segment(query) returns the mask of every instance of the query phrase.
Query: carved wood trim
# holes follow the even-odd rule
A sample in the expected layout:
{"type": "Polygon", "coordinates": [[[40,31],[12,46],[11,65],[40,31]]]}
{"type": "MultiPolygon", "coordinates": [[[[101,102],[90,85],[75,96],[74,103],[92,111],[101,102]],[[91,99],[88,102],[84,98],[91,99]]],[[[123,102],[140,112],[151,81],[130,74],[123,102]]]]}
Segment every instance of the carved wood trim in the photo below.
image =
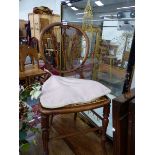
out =
{"type": "Polygon", "coordinates": [[[134,89],[130,91],[132,92],[125,93],[127,94],[122,94],[122,95],[114,99],[112,105],[113,103],[113,110],[112,108],[113,118],[113,128],[116,130],[113,133],[113,154],[116,155],[127,155],[128,143],[128,125],[129,111],[130,101],[135,98],[135,96],[134,89]]]}

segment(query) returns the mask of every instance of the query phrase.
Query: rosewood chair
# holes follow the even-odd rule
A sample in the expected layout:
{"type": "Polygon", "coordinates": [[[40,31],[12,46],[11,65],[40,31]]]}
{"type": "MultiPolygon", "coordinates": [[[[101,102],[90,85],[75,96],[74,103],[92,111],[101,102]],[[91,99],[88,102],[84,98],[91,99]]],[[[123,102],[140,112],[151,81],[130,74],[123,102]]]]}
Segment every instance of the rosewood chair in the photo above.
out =
{"type": "MultiPolygon", "coordinates": [[[[80,72],[80,71],[84,65],[89,54],[89,41],[88,37],[85,32],[83,32],[81,28],[74,25],[61,23],[54,23],[49,25],[43,29],[40,35],[39,45],[39,49],[46,62],[50,64],[46,59],[44,55],[45,48],[44,44],[46,39],[45,38],[47,35],[50,36],[52,44],[52,49],[55,54],[57,61],[57,65],[56,63],[55,69],[60,73],[61,77],[52,75],[44,84],[42,88],[42,94],[40,100],[41,124],[42,132],[43,150],[45,155],[49,155],[49,150],[48,146],[49,138],[49,128],[51,124],[52,126],[52,121],[54,116],[60,114],[75,113],[74,118],[75,119],[77,115],[77,112],[80,112],[97,108],[103,107],[103,114],[102,127],[95,128],[89,129],[86,131],[81,131],[84,133],[97,130],[102,130],[101,143],[104,151],[105,149],[106,135],[107,125],[108,127],[109,118],[108,120],[110,109],[110,99],[106,95],[104,91],[102,93],[104,94],[99,97],[87,101],[89,102],[77,103],[75,102],[62,105],[60,103],[54,104],[55,101],[52,102],[49,98],[53,99],[56,95],[57,94],[62,102],[69,96],[72,97],[72,91],[64,97],[63,93],[60,89],[65,90],[64,93],[69,92],[69,86],[63,86],[61,87],[61,82],[69,85],[75,81],[76,81],[76,78],[67,78],[62,76],[70,75],[71,72],[80,72]],[[57,82],[59,86],[57,90],[50,92],[50,88],[46,87],[53,87],[51,81],[52,81],[52,77],[57,80],[55,84],[54,80],[53,85],[55,85],[57,82]],[[60,91],[63,95],[58,95],[60,91]],[[65,87],[66,90],[61,88],[65,87]],[[78,51],[80,53],[74,53],[78,51]],[[46,101],[50,103],[48,105],[46,101]],[[49,120],[51,116],[51,121],[49,120]],[[55,32],[55,28],[57,29],[55,32]],[[52,97],[53,94],[53,98],[52,97]]],[[[95,81],[91,80],[77,79],[79,83],[74,89],[79,89],[81,80],[83,80],[84,86],[89,80],[90,84],[94,82],[97,86],[99,83],[95,81]]],[[[70,133],[66,135],[60,135],[61,138],[65,138],[65,137],[78,134],[76,133],[70,133]]],[[[97,92],[92,88],[94,96],[97,92]]],[[[90,95],[86,92],[89,92],[89,90],[85,92],[85,96],[90,95]]]]}

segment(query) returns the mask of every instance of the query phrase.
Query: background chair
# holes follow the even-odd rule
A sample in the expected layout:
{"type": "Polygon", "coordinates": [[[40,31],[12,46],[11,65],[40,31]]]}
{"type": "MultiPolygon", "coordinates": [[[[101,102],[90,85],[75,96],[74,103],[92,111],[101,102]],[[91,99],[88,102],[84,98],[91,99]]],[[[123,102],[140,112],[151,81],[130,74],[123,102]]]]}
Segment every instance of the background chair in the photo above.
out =
{"type": "Polygon", "coordinates": [[[39,64],[38,53],[37,49],[34,48],[30,46],[26,45],[20,45],[19,48],[19,69],[20,67],[19,78],[20,80],[24,80],[26,81],[26,85],[28,85],[33,81],[35,77],[39,77],[44,75],[47,73],[45,72],[41,69],[40,70],[39,64]]]}
{"type": "MultiPolygon", "coordinates": [[[[50,61],[46,59],[46,38],[49,42],[49,35],[50,37],[51,51],[53,52],[57,61],[55,65],[55,69],[60,75],[65,76],[69,76],[71,72],[80,72],[82,69],[88,57],[89,51],[89,40],[85,32],[84,32],[78,27],[74,25],[68,24],[58,23],[54,23],[49,25],[43,29],[40,35],[39,46],[40,52],[45,61],[49,64],[48,69],[50,70],[53,66],[50,61]]],[[[44,153],[47,155],[49,154],[48,144],[49,138],[49,126],[52,125],[52,121],[54,116],[60,114],[75,113],[74,118],[75,120],[78,112],[89,110],[101,107],[105,107],[103,109],[103,114],[102,127],[94,128],[86,130],[88,131],[83,131],[81,132],[86,133],[92,131],[99,130],[99,128],[102,132],[101,140],[104,152],[105,151],[106,131],[108,124],[109,120],[108,120],[110,109],[110,99],[105,95],[104,95],[99,98],[88,103],[78,104],[71,104],[61,107],[56,108],[50,107],[52,108],[48,107],[49,108],[44,107],[42,103],[40,103],[41,120],[42,136],[44,153]],[[51,120],[50,122],[50,118],[51,116],[51,120]]],[[[75,135],[78,133],[70,133],[66,135],[60,135],[59,138],[64,138],[68,136],[75,135]]]]}

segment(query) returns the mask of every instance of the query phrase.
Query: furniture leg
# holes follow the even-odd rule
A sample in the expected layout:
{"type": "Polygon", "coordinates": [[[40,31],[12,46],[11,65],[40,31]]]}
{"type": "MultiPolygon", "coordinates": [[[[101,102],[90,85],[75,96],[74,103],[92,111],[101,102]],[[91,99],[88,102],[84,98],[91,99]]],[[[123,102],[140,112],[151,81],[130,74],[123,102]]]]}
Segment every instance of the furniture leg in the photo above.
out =
{"type": "Polygon", "coordinates": [[[30,85],[31,84],[30,77],[28,77],[28,85],[30,85]]]}
{"type": "Polygon", "coordinates": [[[52,113],[50,121],[50,127],[52,125],[53,121],[53,119],[54,115],[52,113]]]}
{"type": "Polygon", "coordinates": [[[44,114],[41,114],[41,122],[42,134],[43,148],[44,155],[49,155],[48,143],[49,139],[49,116],[44,114]]]}
{"type": "Polygon", "coordinates": [[[28,78],[26,78],[25,81],[26,86],[28,86],[29,85],[28,80],[28,78]]]}
{"type": "Polygon", "coordinates": [[[101,140],[104,152],[105,151],[106,151],[105,147],[106,137],[106,133],[109,121],[108,116],[109,118],[110,108],[110,104],[106,104],[108,105],[104,105],[103,109],[103,113],[102,126],[103,127],[102,130],[102,134],[101,138],[103,138],[101,140]]]}
{"type": "Polygon", "coordinates": [[[75,113],[74,114],[74,120],[76,120],[77,116],[77,112],[75,113]]]}

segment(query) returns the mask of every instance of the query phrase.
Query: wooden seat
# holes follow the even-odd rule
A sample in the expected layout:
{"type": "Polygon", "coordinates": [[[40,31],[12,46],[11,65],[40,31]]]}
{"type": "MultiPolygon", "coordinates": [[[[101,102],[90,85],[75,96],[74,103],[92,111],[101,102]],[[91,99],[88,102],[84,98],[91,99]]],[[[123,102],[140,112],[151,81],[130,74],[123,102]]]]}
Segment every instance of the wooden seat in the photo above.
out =
{"type": "Polygon", "coordinates": [[[32,46],[24,45],[20,45],[19,50],[19,68],[20,66],[19,79],[22,80],[26,80],[27,85],[30,84],[30,80],[37,76],[41,76],[47,73],[43,71],[43,70],[39,68],[39,64],[38,55],[37,49],[30,47],[32,46]],[[26,60],[27,56],[29,56],[31,61],[32,62],[27,63],[26,60]]]}
{"type": "MultiPolygon", "coordinates": [[[[43,29],[40,35],[39,45],[39,49],[43,56],[45,60],[45,61],[49,62],[48,61],[44,55],[44,51],[45,51],[44,47],[45,37],[48,33],[51,33],[51,42],[54,43],[53,48],[56,54],[57,60],[61,60],[61,62],[57,62],[57,65],[55,66],[56,70],[61,74],[59,75],[65,75],[66,73],[75,72],[82,69],[83,66],[88,57],[89,51],[89,41],[88,37],[85,32],[84,32],[78,27],[74,25],[68,24],[58,23],[54,23],[49,25],[43,29]],[[60,31],[62,32],[58,34],[62,36],[59,36],[54,32],[55,27],[60,31]],[[77,51],[80,53],[84,53],[84,55],[76,53],[73,52],[77,51]],[[79,42],[75,39],[78,34],[79,42]],[[76,60],[75,62],[74,59],[78,60],[80,59],[79,63],[78,65],[76,60]],[[74,62],[75,63],[70,66],[68,65],[74,62]],[[74,32],[68,32],[70,30],[74,32]],[[57,39],[57,35],[59,38],[60,39],[57,39]],[[81,46],[82,48],[78,47],[81,46]]],[[[92,131],[99,130],[99,128],[102,132],[102,136],[101,143],[103,147],[103,151],[106,152],[105,148],[106,136],[106,132],[109,120],[108,117],[109,117],[110,109],[110,99],[106,96],[101,96],[101,97],[88,103],[78,104],[70,104],[62,107],[56,108],[46,108],[42,106],[42,103],[40,103],[41,121],[42,134],[43,146],[44,154],[49,155],[48,140],[49,142],[49,128],[51,124],[52,126],[52,121],[54,116],[60,114],[75,113],[74,118],[75,120],[78,112],[80,112],[97,108],[101,107],[105,107],[103,109],[103,114],[102,127],[89,129],[87,131],[83,131],[83,133],[86,133],[92,131]],[[51,120],[50,122],[50,118],[51,116],[51,120]]],[[[69,133],[66,135],[61,135],[58,137],[64,138],[68,136],[72,136],[78,134],[76,133],[69,133]]]]}

